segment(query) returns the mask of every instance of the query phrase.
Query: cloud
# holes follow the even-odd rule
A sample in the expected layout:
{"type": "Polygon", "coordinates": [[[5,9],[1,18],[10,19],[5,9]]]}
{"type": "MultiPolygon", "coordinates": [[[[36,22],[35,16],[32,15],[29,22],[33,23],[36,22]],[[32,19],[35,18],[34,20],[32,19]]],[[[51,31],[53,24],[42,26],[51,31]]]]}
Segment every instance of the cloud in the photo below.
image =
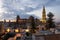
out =
{"type": "Polygon", "coordinates": [[[59,6],[60,4],[60,0],[50,0],[49,3],[48,1],[46,5],[49,6],[59,6]]]}
{"type": "MultiPolygon", "coordinates": [[[[60,17],[59,19],[60,15],[60,11],[58,10],[60,10],[60,6],[57,6],[53,7],[48,7],[44,8],[46,9],[46,15],[50,12],[52,12],[54,14],[54,18],[56,22],[60,21],[60,17]]],[[[41,9],[35,10],[31,12],[27,12],[27,14],[31,15],[35,15],[36,16],[40,19],[42,18],[42,10],[43,12],[42,7],[41,9]]]]}
{"type": "Polygon", "coordinates": [[[42,16],[42,9],[39,9],[31,12],[27,12],[27,14],[31,15],[35,15],[36,17],[41,18],[42,16]]]}
{"type": "Polygon", "coordinates": [[[23,18],[26,18],[30,16],[31,15],[33,15],[35,17],[41,18],[42,12],[42,6],[45,5],[46,7],[46,9],[47,13],[51,11],[51,12],[55,13],[55,17],[56,17],[58,21],[59,17],[58,19],[59,15],[58,14],[60,13],[59,9],[60,5],[60,1],[58,0],[0,0],[0,4],[1,2],[0,7],[0,14],[1,18],[0,19],[16,19],[16,15],[20,15],[22,19],[23,18]]]}
{"type": "Polygon", "coordinates": [[[30,15],[25,13],[30,12],[31,12],[35,10],[37,10],[41,7],[39,6],[48,2],[48,0],[44,1],[45,0],[21,0],[23,1],[19,0],[4,0],[2,1],[3,5],[2,6],[4,10],[3,12],[2,19],[5,19],[3,18],[8,19],[15,19],[13,18],[17,15],[19,15],[23,18],[27,16],[28,16],[30,15]],[[13,11],[13,15],[12,13],[13,11]],[[40,2],[39,3],[39,1],[40,1],[40,2]],[[8,16],[9,16],[9,17],[8,18],[8,16]],[[10,18],[10,16],[11,16],[11,17],[10,18]]]}
{"type": "Polygon", "coordinates": [[[46,3],[50,0],[43,1],[45,0],[21,0],[23,1],[19,0],[4,0],[3,3],[4,3],[3,6],[9,8],[16,9],[17,10],[21,10],[21,8],[25,9],[32,8],[34,9],[41,5],[47,4],[46,3]]]}
{"type": "Polygon", "coordinates": [[[46,10],[47,8],[47,13],[50,12],[52,12],[55,16],[54,15],[55,21],[60,21],[60,17],[59,19],[60,15],[60,11],[58,10],[60,10],[60,6],[54,6],[56,7],[53,6],[51,7],[47,7],[46,10]]]}

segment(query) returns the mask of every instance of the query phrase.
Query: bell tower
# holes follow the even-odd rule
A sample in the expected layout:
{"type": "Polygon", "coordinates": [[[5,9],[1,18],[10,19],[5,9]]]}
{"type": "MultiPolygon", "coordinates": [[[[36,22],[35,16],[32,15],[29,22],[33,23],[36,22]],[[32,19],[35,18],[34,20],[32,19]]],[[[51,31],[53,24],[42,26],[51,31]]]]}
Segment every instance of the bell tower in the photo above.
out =
{"type": "Polygon", "coordinates": [[[45,6],[43,6],[42,17],[42,23],[45,24],[46,24],[46,13],[45,6]]]}

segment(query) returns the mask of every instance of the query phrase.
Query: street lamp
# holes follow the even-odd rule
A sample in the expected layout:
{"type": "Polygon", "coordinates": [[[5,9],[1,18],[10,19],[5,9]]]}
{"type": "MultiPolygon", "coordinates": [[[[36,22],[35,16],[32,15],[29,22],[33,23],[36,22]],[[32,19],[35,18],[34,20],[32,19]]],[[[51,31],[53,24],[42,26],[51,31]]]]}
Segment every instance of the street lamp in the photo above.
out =
{"type": "Polygon", "coordinates": [[[29,32],[29,29],[24,30],[27,32],[29,32]]]}
{"type": "Polygon", "coordinates": [[[17,29],[15,29],[15,32],[19,32],[19,30],[17,29]]]}
{"type": "Polygon", "coordinates": [[[10,32],[10,31],[9,27],[6,31],[9,32],[10,32]]]}
{"type": "Polygon", "coordinates": [[[26,36],[29,36],[30,33],[28,28],[27,30],[26,28],[25,33],[26,31],[26,36]]]}

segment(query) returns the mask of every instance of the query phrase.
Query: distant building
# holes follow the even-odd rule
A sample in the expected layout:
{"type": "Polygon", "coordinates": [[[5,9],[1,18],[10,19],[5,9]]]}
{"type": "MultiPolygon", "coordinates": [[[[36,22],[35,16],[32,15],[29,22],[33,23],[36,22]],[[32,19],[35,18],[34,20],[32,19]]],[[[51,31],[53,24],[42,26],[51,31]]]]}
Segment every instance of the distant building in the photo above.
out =
{"type": "MultiPolygon", "coordinates": [[[[21,19],[19,15],[17,15],[16,20],[15,22],[11,22],[9,19],[8,23],[5,19],[3,23],[5,25],[3,26],[7,28],[8,27],[15,28],[13,29],[18,28],[28,28],[26,27],[31,26],[31,21],[33,17],[34,16],[31,16],[27,19],[21,19]]],[[[35,26],[41,25],[39,24],[41,23],[39,19],[35,19],[34,17],[35,26]]],[[[1,21],[0,23],[2,23],[1,21]]]]}

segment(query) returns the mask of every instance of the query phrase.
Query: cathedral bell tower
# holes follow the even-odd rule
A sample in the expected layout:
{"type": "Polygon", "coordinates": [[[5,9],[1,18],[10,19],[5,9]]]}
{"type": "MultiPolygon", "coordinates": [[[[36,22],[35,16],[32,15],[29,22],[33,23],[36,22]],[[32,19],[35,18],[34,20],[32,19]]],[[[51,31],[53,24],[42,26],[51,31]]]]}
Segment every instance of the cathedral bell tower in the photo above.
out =
{"type": "Polygon", "coordinates": [[[45,24],[46,24],[46,15],[45,6],[43,6],[42,17],[42,23],[45,24]]]}

